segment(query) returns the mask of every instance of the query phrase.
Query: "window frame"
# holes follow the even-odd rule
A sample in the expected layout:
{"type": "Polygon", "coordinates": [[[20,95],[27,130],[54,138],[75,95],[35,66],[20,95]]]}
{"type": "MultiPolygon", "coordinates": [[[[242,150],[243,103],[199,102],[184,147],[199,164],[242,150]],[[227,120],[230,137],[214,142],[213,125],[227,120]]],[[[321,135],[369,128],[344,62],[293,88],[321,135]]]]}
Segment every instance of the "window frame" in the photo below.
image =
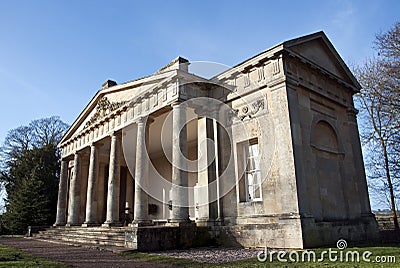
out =
{"type": "Polygon", "coordinates": [[[255,202],[262,201],[262,182],[261,177],[260,156],[258,139],[256,138],[248,141],[244,143],[242,148],[243,152],[244,180],[245,178],[245,190],[246,202],[255,202]],[[257,145],[257,155],[251,155],[250,149],[252,145],[257,145]],[[249,158],[256,162],[253,169],[249,170],[248,164],[249,158]],[[249,174],[253,174],[253,179],[257,177],[257,183],[249,184],[249,174]],[[258,191],[259,197],[251,198],[251,196],[257,196],[256,191],[258,191]],[[250,187],[253,189],[250,191],[250,187]],[[252,192],[252,195],[249,193],[252,192]],[[259,188],[253,188],[258,187],[259,188]]]}

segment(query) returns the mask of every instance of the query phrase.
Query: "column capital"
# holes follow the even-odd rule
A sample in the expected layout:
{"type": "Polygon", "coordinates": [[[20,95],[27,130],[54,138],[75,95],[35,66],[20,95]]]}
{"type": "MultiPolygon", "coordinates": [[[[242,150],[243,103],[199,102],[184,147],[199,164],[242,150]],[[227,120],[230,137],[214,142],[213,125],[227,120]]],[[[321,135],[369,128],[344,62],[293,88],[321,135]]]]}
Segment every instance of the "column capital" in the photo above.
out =
{"type": "Polygon", "coordinates": [[[155,121],[155,117],[151,115],[149,115],[147,120],[147,124],[149,125],[153,123],[155,121]]]}
{"type": "Polygon", "coordinates": [[[137,119],[133,122],[137,124],[142,123],[147,123],[147,125],[149,125],[155,121],[154,119],[155,117],[151,115],[147,115],[149,116],[141,116],[137,118],[137,119]]]}
{"type": "Polygon", "coordinates": [[[98,148],[104,145],[104,143],[102,142],[97,141],[97,142],[94,141],[89,144],[90,147],[95,146],[97,148],[98,148]]]}
{"type": "Polygon", "coordinates": [[[118,131],[114,131],[110,132],[109,137],[111,138],[115,137],[119,137],[121,135],[121,131],[117,130],[118,131]]]}
{"type": "Polygon", "coordinates": [[[187,108],[188,104],[184,102],[182,102],[178,100],[173,102],[169,105],[174,109],[187,108]]]}
{"type": "Polygon", "coordinates": [[[214,107],[210,107],[199,106],[195,107],[194,112],[200,117],[205,117],[215,119],[217,118],[217,115],[219,111],[218,108],[214,107]]]}
{"type": "Polygon", "coordinates": [[[147,117],[145,116],[139,116],[138,119],[137,117],[135,121],[134,119],[134,123],[138,124],[141,123],[146,123],[146,121],[147,117]]]}

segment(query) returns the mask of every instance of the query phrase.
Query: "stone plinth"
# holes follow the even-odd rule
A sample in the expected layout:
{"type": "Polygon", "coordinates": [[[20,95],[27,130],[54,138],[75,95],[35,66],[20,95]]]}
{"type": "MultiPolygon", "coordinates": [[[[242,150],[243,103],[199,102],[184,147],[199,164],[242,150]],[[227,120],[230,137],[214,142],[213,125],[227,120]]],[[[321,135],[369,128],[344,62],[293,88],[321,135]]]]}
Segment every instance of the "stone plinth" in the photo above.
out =
{"type": "Polygon", "coordinates": [[[125,233],[125,247],[138,250],[139,251],[151,251],[175,249],[191,248],[195,244],[197,229],[195,223],[186,223],[174,226],[145,226],[128,228],[125,233]]]}

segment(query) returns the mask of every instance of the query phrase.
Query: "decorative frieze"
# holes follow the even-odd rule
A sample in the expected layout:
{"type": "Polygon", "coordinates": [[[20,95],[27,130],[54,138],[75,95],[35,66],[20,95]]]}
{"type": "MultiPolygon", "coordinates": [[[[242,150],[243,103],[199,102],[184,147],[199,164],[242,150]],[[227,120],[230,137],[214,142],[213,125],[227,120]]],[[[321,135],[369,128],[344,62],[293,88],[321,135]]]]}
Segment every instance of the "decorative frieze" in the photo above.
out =
{"type": "Polygon", "coordinates": [[[280,73],[280,68],[279,59],[275,60],[274,60],[272,64],[273,68],[273,75],[276,75],[280,73]]]}
{"type": "Polygon", "coordinates": [[[105,137],[110,131],[117,130],[133,122],[138,116],[146,116],[159,109],[177,98],[182,94],[179,90],[178,79],[174,78],[169,78],[157,84],[151,88],[136,96],[134,100],[119,102],[112,102],[106,97],[101,98],[95,107],[95,112],[89,120],[85,124],[83,130],[70,138],[67,142],[62,145],[64,156],[71,154],[78,150],[80,150],[91,143],[99,140],[105,137]]]}
{"type": "Polygon", "coordinates": [[[348,106],[348,102],[345,97],[345,92],[351,89],[341,80],[325,70],[317,67],[311,63],[298,59],[293,56],[285,59],[286,65],[285,63],[287,76],[291,79],[289,81],[297,86],[300,85],[307,88],[312,90],[344,106],[348,106]]]}
{"type": "Polygon", "coordinates": [[[239,120],[244,120],[247,116],[250,120],[253,117],[262,110],[265,109],[265,101],[261,99],[262,100],[257,100],[249,104],[247,104],[236,110],[235,111],[236,115],[241,119],[239,120]]]}
{"type": "Polygon", "coordinates": [[[86,123],[84,128],[86,128],[90,126],[96,122],[100,120],[117,109],[121,107],[125,104],[127,103],[127,101],[119,102],[110,102],[107,97],[102,97],[99,101],[96,106],[96,110],[94,114],[86,123]]]}

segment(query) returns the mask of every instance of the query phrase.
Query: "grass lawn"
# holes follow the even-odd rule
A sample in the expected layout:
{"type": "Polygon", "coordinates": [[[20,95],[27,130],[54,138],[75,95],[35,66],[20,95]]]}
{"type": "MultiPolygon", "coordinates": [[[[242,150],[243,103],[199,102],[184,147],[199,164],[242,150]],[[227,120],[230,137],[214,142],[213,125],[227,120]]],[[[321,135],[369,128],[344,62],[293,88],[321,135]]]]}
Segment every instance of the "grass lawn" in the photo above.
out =
{"type": "Polygon", "coordinates": [[[12,267],[25,267],[29,268],[34,267],[61,267],[71,267],[63,263],[35,256],[24,252],[20,250],[6,245],[0,244],[0,268],[7,267],[7,268],[12,267]]]}
{"type": "MultiPolygon", "coordinates": [[[[217,264],[205,263],[201,263],[186,259],[161,256],[149,253],[142,253],[131,251],[122,253],[122,255],[128,258],[132,258],[148,262],[167,264],[175,265],[181,267],[400,267],[400,245],[394,245],[396,246],[356,247],[348,248],[340,252],[337,248],[332,248],[331,256],[333,257],[337,256],[338,262],[330,261],[329,256],[329,248],[322,248],[314,249],[316,256],[315,262],[301,261],[303,251],[299,251],[291,256],[294,260],[298,255],[300,261],[294,262],[289,260],[289,251],[282,259],[287,259],[287,262],[282,262],[278,261],[277,253],[273,254],[273,260],[271,263],[269,258],[264,262],[260,262],[255,258],[233,262],[217,264]],[[317,261],[323,253],[325,250],[323,261],[317,261]],[[358,251],[359,257],[359,261],[357,261],[357,253],[353,253],[358,251]],[[365,255],[366,261],[363,260],[363,252],[365,255]],[[347,255],[347,259],[351,261],[346,262],[346,254],[347,255]],[[367,251],[371,252],[371,254],[365,253],[367,251]],[[340,256],[342,256],[342,263],[340,260],[340,256]],[[336,253],[332,251],[338,251],[336,253]]],[[[305,259],[307,260],[307,255],[305,255],[305,259]]]]}

